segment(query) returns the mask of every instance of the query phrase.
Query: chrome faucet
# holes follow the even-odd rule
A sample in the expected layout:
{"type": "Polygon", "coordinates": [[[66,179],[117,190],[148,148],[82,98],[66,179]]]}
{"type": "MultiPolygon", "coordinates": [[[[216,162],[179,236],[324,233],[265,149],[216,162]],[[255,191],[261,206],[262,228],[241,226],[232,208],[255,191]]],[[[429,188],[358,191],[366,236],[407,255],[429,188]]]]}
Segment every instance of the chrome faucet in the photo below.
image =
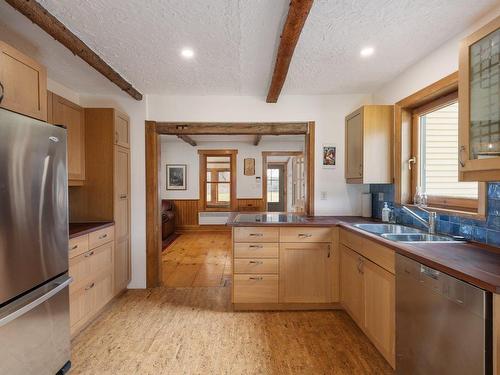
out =
{"type": "Polygon", "coordinates": [[[425,220],[420,216],[411,210],[406,206],[402,206],[403,211],[404,211],[413,217],[418,221],[428,228],[428,233],[431,234],[435,234],[436,232],[436,228],[437,216],[436,212],[432,212],[425,209],[419,206],[417,206],[419,210],[426,212],[429,216],[428,221],[425,220]]]}

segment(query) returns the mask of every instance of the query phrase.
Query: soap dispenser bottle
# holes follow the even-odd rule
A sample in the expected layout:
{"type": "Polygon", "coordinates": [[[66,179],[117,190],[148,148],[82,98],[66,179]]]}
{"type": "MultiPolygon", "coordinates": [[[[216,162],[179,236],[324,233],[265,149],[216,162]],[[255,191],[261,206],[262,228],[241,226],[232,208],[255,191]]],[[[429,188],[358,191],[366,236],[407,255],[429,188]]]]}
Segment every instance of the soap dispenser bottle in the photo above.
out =
{"type": "Polygon", "coordinates": [[[384,206],[382,210],[382,221],[385,222],[389,222],[391,214],[391,210],[388,206],[388,203],[386,202],[384,202],[384,206]]]}

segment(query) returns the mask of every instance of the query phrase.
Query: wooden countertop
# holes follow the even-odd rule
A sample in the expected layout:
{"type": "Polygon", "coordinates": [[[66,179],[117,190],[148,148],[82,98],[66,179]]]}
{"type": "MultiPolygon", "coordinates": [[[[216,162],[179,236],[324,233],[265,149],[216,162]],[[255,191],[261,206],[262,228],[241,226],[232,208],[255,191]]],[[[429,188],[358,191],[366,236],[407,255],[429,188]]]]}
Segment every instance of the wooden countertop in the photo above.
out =
{"type": "Polygon", "coordinates": [[[114,225],[114,221],[106,221],[104,222],[91,222],[73,223],[69,223],[69,238],[71,239],[100,229],[114,225]]]}
{"type": "Polygon", "coordinates": [[[391,241],[352,226],[356,223],[372,222],[376,220],[353,216],[347,217],[334,216],[316,217],[307,217],[304,223],[274,223],[270,224],[262,223],[234,223],[235,215],[230,218],[227,225],[236,227],[241,226],[339,226],[345,229],[358,234],[394,250],[398,253],[413,259],[421,263],[488,291],[500,294],[500,248],[471,242],[459,243],[415,243],[411,244],[391,241]]]}

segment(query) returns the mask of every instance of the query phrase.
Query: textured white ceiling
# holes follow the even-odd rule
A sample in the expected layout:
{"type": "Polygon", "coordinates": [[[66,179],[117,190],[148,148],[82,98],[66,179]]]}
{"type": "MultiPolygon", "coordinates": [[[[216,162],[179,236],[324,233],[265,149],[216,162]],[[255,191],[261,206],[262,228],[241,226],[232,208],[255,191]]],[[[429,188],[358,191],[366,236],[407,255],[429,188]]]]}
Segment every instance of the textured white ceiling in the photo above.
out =
{"type": "MultiPolygon", "coordinates": [[[[266,95],[272,73],[279,36],[288,8],[287,0],[38,0],[45,7],[127,79],[145,94],[208,95],[266,95]],[[180,50],[187,46],[193,48],[196,54],[194,60],[186,61],[179,56],[180,50]]],[[[410,65],[468,26],[494,6],[499,4],[497,0],[316,0],[295,51],[283,94],[367,93],[388,81],[410,65]],[[359,49],[366,45],[373,45],[376,49],[375,56],[365,60],[359,58],[359,49]]],[[[4,2],[0,0],[0,37],[41,61],[48,67],[50,77],[82,93],[105,93],[115,90],[107,81],[4,2]]]]}

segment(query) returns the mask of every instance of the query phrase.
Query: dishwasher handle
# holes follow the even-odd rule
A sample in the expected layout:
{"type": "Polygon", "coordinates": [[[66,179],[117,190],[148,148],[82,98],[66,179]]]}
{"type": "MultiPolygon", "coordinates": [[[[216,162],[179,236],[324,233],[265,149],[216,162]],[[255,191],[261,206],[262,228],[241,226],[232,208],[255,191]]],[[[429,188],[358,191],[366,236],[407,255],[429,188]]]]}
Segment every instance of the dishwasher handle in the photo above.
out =
{"type": "Polygon", "coordinates": [[[442,273],[438,271],[424,265],[420,265],[420,271],[422,275],[429,277],[435,280],[438,280],[441,274],[442,273]]]}

